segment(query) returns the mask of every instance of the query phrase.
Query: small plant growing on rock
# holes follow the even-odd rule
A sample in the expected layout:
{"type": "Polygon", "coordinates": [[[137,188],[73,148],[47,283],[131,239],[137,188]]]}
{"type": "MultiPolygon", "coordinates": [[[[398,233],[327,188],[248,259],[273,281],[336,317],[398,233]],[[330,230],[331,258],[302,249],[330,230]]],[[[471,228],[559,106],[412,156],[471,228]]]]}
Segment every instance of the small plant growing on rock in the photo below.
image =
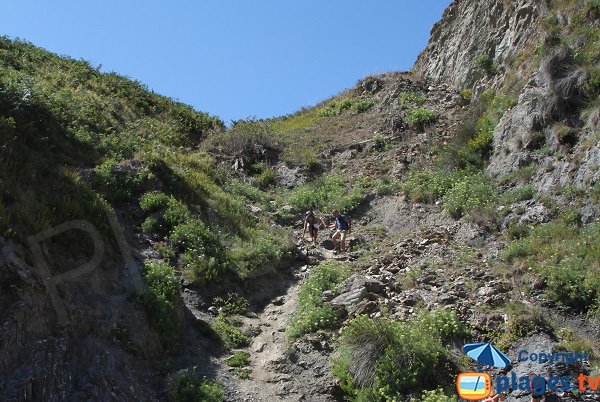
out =
{"type": "Polygon", "coordinates": [[[168,388],[169,400],[173,402],[221,402],[225,401],[225,393],[223,388],[220,384],[203,379],[199,379],[195,373],[186,369],[178,372],[170,377],[168,383],[168,388]]]}
{"type": "Polygon", "coordinates": [[[498,67],[491,57],[485,54],[481,54],[475,58],[473,62],[475,66],[479,68],[489,75],[496,75],[498,67]]]}
{"type": "Polygon", "coordinates": [[[402,109],[407,109],[414,106],[420,106],[424,104],[426,99],[424,96],[416,92],[408,91],[410,92],[401,92],[398,96],[398,103],[402,109]]]}
{"type": "Polygon", "coordinates": [[[409,111],[407,115],[406,120],[410,127],[421,131],[429,124],[435,120],[436,114],[432,111],[426,108],[416,108],[409,111]]]}

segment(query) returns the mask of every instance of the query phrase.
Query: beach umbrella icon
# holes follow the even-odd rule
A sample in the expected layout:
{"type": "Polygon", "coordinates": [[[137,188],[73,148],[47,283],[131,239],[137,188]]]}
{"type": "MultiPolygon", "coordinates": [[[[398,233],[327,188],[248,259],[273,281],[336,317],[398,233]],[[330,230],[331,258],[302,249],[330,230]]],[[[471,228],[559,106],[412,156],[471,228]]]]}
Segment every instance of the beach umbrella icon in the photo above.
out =
{"type": "Polygon", "coordinates": [[[503,368],[510,364],[511,360],[503,353],[491,344],[492,343],[473,343],[464,345],[463,350],[468,356],[482,364],[499,368],[503,368]]]}

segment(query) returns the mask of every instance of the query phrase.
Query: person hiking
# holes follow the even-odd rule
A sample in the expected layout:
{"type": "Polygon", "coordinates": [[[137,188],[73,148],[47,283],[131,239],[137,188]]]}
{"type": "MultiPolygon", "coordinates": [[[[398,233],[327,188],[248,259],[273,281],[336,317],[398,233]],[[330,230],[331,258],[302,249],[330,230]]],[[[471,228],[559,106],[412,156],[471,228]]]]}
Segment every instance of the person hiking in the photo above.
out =
{"type": "Polygon", "coordinates": [[[328,227],[337,229],[331,238],[334,248],[334,253],[338,246],[337,238],[340,237],[339,244],[339,248],[340,252],[346,252],[346,235],[351,232],[351,225],[350,218],[346,215],[342,214],[336,209],[332,210],[332,214],[336,222],[328,227]]]}
{"type": "Polygon", "coordinates": [[[326,225],[320,215],[316,210],[315,212],[315,206],[311,204],[311,206],[305,215],[304,221],[303,236],[306,236],[307,229],[314,245],[317,245],[318,236],[318,232],[321,224],[326,225]]]}

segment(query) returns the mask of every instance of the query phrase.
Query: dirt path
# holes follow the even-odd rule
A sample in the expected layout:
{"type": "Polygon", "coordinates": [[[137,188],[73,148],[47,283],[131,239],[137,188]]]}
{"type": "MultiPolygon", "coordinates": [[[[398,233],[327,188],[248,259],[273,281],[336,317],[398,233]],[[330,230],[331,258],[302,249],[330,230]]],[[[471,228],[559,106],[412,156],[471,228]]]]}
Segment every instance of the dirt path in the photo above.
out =
{"type": "Polygon", "coordinates": [[[252,330],[261,332],[252,341],[250,346],[246,349],[250,354],[250,367],[252,371],[248,379],[239,381],[239,390],[247,395],[241,395],[240,401],[300,401],[301,395],[293,393],[289,384],[292,379],[290,375],[278,371],[286,361],[286,353],[288,346],[285,332],[290,319],[296,308],[299,283],[293,283],[286,294],[277,298],[270,304],[255,318],[244,318],[245,325],[252,330]]]}

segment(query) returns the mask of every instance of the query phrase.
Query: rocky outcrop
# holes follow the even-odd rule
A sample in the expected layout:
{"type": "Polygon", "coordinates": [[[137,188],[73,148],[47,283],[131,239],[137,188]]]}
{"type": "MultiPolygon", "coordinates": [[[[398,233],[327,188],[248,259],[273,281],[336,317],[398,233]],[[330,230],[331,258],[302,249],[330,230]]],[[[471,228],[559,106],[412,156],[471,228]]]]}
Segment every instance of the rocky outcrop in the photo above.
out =
{"type": "Polygon", "coordinates": [[[482,56],[492,62],[501,69],[506,60],[522,51],[537,33],[538,28],[535,22],[545,11],[544,3],[536,0],[501,1],[495,0],[469,1],[465,0],[456,0],[446,10],[441,20],[433,26],[428,44],[416,61],[413,71],[419,75],[434,80],[447,82],[461,88],[471,87],[486,73],[473,62],[477,57],[482,56]]]}

